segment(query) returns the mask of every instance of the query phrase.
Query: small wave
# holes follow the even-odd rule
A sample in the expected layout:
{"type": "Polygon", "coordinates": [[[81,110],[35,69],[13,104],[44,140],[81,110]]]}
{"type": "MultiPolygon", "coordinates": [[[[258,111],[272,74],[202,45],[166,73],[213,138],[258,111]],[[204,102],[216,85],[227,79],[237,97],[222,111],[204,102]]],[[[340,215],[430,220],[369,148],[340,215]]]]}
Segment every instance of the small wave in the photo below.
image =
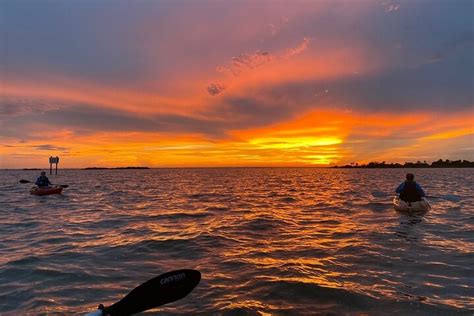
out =
{"type": "Polygon", "coordinates": [[[253,232],[264,231],[275,229],[281,224],[284,224],[284,222],[280,220],[279,221],[274,219],[264,218],[258,218],[250,221],[246,223],[242,223],[242,228],[244,231],[248,230],[253,232]]]}
{"type": "Polygon", "coordinates": [[[47,238],[30,244],[34,246],[36,244],[40,245],[41,244],[58,245],[62,245],[67,244],[67,243],[72,241],[72,238],[70,237],[50,237],[52,238],[47,238]]]}
{"type": "Polygon", "coordinates": [[[126,195],[127,192],[122,190],[114,190],[116,191],[112,191],[107,194],[109,196],[117,196],[126,195]]]}
{"type": "Polygon", "coordinates": [[[15,266],[19,266],[28,265],[40,262],[41,260],[39,257],[35,256],[28,256],[26,257],[14,260],[7,262],[7,265],[15,266]]]}
{"type": "Polygon", "coordinates": [[[281,198],[279,201],[286,203],[293,203],[297,201],[297,199],[293,197],[283,197],[285,198],[281,198]]]}
{"type": "Polygon", "coordinates": [[[445,200],[452,202],[460,202],[462,199],[462,197],[458,195],[450,194],[446,194],[448,195],[441,195],[440,197],[445,200]]]}
{"type": "Polygon", "coordinates": [[[147,216],[143,216],[149,220],[154,220],[167,219],[175,221],[181,219],[194,219],[205,218],[213,215],[211,214],[213,213],[205,211],[207,212],[174,212],[147,216]]]}
{"type": "MultiPolygon", "coordinates": [[[[16,289],[11,291],[0,293],[0,302],[2,302],[0,305],[2,308],[2,312],[9,312],[18,311],[18,309],[23,307],[22,304],[29,301],[35,298],[34,290],[29,287],[27,288],[21,287],[17,287],[16,289]]],[[[19,313],[11,314],[14,315],[19,315],[19,313]]]]}
{"type": "Polygon", "coordinates": [[[412,236],[406,232],[402,231],[396,231],[394,234],[397,236],[402,238],[408,241],[417,241],[418,239],[418,237],[414,236],[412,236]]]}
{"type": "Polygon", "coordinates": [[[20,230],[25,230],[38,227],[42,224],[38,221],[20,221],[22,222],[18,222],[6,223],[2,224],[3,227],[2,228],[7,231],[9,230],[13,230],[17,231],[20,230]]]}
{"type": "Polygon", "coordinates": [[[327,225],[340,225],[341,223],[340,221],[334,220],[322,220],[318,221],[318,224],[327,225]]]}
{"type": "Polygon", "coordinates": [[[274,280],[259,280],[252,285],[257,289],[258,295],[271,300],[277,300],[284,297],[294,303],[307,303],[312,301],[315,304],[321,303],[326,304],[329,302],[335,305],[341,305],[341,304],[349,306],[353,309],[365,310],[369,308],[370,303],[373,299],[367,296],[341,289],[324,287],[314,283],[310,283],[291,280],[285,280],[278,279],[274,280]]]}
{"type": "Polygon", "coordinates": [[[371,194],[373,197],[384,198],[391,196],[392,195],[382,191],[372,191],[371,194]]]}
{"type": "Polygon", "coordinates": [[[112,228],[116,228],[114,229],[120,228],[129,224],[126,219],[123,219],[118,218],[114,219],[109,219],[94,221],[87,223],[88,228],[93,228],[102,229],[105,227],[109,229],[112,228]]]}
{"type": "Polygon", "coordinates": [[[363,205],[364,206],[373,211],[379,212],[387,210],[391,208],[393,204],[387,203],[374,202],[370,202],[363,205]]]}
{"type": "Polygon", "coordinates": [[[222,212],[229,211],[230,209],[229,207],[217,206],[211,206],[206,208],[206,211],[213,211],[222,212]]]}
{"type": "Polygon", "coordinates": [[[66,271],[54,268],[49,268],[45,267],[43,268],[39,268],[33,269],[32,274],[36,277],[59,278],[63,278],[67,279],[71,281],[83,281],[87,279],[93,280],[95,278],[84,271],[66,271]]]}
{"type": "Polygon", "coordinates": [[[194,199],[210,198],[211,197],[219,196],[219,195],[211,193],[203,193],[199,194],[193,194],[188,196],[189,198],[194,199]]]}
{"type": "Polygon", "coordinates": [[[161,254],[166,253],[168,257],[182,257],[186,259],[197,259],[205,257],[210,253],[213,254],[216,248],[229,246],[228,245],[237,243],[236,240],[220,235],[200,234],[194,237],[179,239],[173,238],[161,240],[145,240],[135,243],[118,245],[109,250],[114,253],[118,250],[124,253],[137,255],[144,254],[161,254]]]}

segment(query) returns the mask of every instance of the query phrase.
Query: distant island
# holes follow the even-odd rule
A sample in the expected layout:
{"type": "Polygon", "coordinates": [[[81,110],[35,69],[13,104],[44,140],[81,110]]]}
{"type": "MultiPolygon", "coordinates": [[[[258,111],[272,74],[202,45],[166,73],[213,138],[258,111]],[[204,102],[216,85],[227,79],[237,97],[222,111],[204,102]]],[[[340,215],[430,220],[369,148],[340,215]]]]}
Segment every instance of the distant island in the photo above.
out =
{"type": "Polygon", "coordinates": [[[83,169],[86,170],[109,170],[126,169],[151,169],[148,167],[115,167],[111,168],[105,167],[87,167],[83,169]]]}
{"type": "Polygon", "coordinates": [[[435,161],[430,164],[425,161],[421,162],[422,161],[412,162],[405,162],[404,164],[396,163],[392,163],[388,164],[384,162],[371,162],[367,164],[363,164],[359,165],[358,163],[352,163],[348,165],[340,166],[334,166],[331,168],[474,168],[474,162],[466,160],[452,160],[454,161],[438,159],[440,160],[435,161]]]}

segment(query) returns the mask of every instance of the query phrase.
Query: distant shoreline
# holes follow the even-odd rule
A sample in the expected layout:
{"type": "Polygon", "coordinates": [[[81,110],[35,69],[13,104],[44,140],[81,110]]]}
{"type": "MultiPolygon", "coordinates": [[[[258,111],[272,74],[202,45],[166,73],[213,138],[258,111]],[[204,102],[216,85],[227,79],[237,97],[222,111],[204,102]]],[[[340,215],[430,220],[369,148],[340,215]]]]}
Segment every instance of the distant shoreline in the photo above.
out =
{"type": "MultiPolygon", "coordinates": [[[[337,166],[314,166],[310,165],[306,166],[219,166],[185,167],[154,167],[138,166],[116,167],[94,167],[60,168],[60,170],[138,170],[161,169],[237,169],[276,168],[304,168],[327,169],[370,169],[375,168],[384,169],[407,168],[474,168],[474,162],[466,160],[452,160],[454,161],[438,159],[440,160],[435,161],[430,164],[425,161],[423,162],[419,161],[415,163],[411,162],[405,162],[404,164],[396,163],[372,162],[365,164],[352,163],[347,165],[337,166]]],[[[34,171],[43,170],[47,171],[49,167],[43,168],[0,168],[0,170],[15,170],[34,171]]]]}
{"type": "Polygon", "coordinates": [[[382,169],[410,168],[474,168],[474,162],[466,160],[458,160],[452,161],[448,160],[444,161],[441,159],[440,159],[429,164],[425,161],[424,162],[418,161],[415,163],[409,162],[405,162],[403,165],[399,163],[392,163],[388,164],[384,162],[372,162],[365,164],[360,165],[357,163],[352,163],[348,165],[340,166],[334,166],[330,168],[337,168],[350,169],[354,168],[369,169],[377,168],[382,169]]]}
{"type": "Polygon", "coordinates": [[[151,169],[148,167],[85,167],[87,168],[83,168],[83,170],[115,170],[119,169],[121,170],[126,169],[130,169],[134,170],[139,169],[151,169]]]}

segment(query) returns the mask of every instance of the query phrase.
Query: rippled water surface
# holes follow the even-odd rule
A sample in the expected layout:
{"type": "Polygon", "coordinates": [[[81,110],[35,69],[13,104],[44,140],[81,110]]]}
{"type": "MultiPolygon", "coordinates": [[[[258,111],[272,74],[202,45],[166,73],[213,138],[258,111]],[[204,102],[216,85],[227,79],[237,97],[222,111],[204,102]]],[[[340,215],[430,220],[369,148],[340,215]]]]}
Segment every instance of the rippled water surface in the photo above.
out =
{"type": "Polygon", "coordinates": [[[112,304],[137,285],[158,274],[179,268],[192,268],[201,271],[203,279],[196,289],[186,298],[153,311],[160,314],[245,315],[287,314],[306,315],[318,313],[341,314],[417,314],[421,315],[472,314],[474,310],[474,199],[472,195],[474,177],[472,169],[428,169],[414,170],[418,180],[432,198],[433,209],[424,215],[414,216],[398,213],[391,206],[392,192],[408,170],[353,170],[285,168],[225,169],[83,170],[62,170],[59,175],[50,177],[53,183],[70,185],[61,195],[40,197],[29,195],[30,184],[18,184],[19,179],[35,180],[38,171],[1,171],[0,214],[0,314],[79,313],[93,311],[99,303],[112,304]]]}

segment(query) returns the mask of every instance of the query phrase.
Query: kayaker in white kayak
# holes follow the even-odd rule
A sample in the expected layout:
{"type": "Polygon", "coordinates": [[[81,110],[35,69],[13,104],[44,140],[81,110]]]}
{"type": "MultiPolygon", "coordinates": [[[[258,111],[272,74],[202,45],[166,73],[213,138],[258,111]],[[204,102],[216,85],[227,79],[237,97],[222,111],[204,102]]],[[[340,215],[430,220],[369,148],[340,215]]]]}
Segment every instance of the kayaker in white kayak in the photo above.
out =
{"type": "Polygon", "coordinates": [[[405,181],[398,186],[396,190],[396,193],[400,195],[400,199],[406,202],[412,202],[421,201],[423,196],[424,197],[425,197],[425,193],[421,186],[416,182],[414,180],[414,174],[410,173],[409,172],[406,176],[406,181],[405,181]]]}
{"type": "Polygon", "coordinates": [[[48,187],[52,184],[49,180],[44,171],[42,171],[40,176],[37,179],[35,183],[38,187],[48,187]]]}

